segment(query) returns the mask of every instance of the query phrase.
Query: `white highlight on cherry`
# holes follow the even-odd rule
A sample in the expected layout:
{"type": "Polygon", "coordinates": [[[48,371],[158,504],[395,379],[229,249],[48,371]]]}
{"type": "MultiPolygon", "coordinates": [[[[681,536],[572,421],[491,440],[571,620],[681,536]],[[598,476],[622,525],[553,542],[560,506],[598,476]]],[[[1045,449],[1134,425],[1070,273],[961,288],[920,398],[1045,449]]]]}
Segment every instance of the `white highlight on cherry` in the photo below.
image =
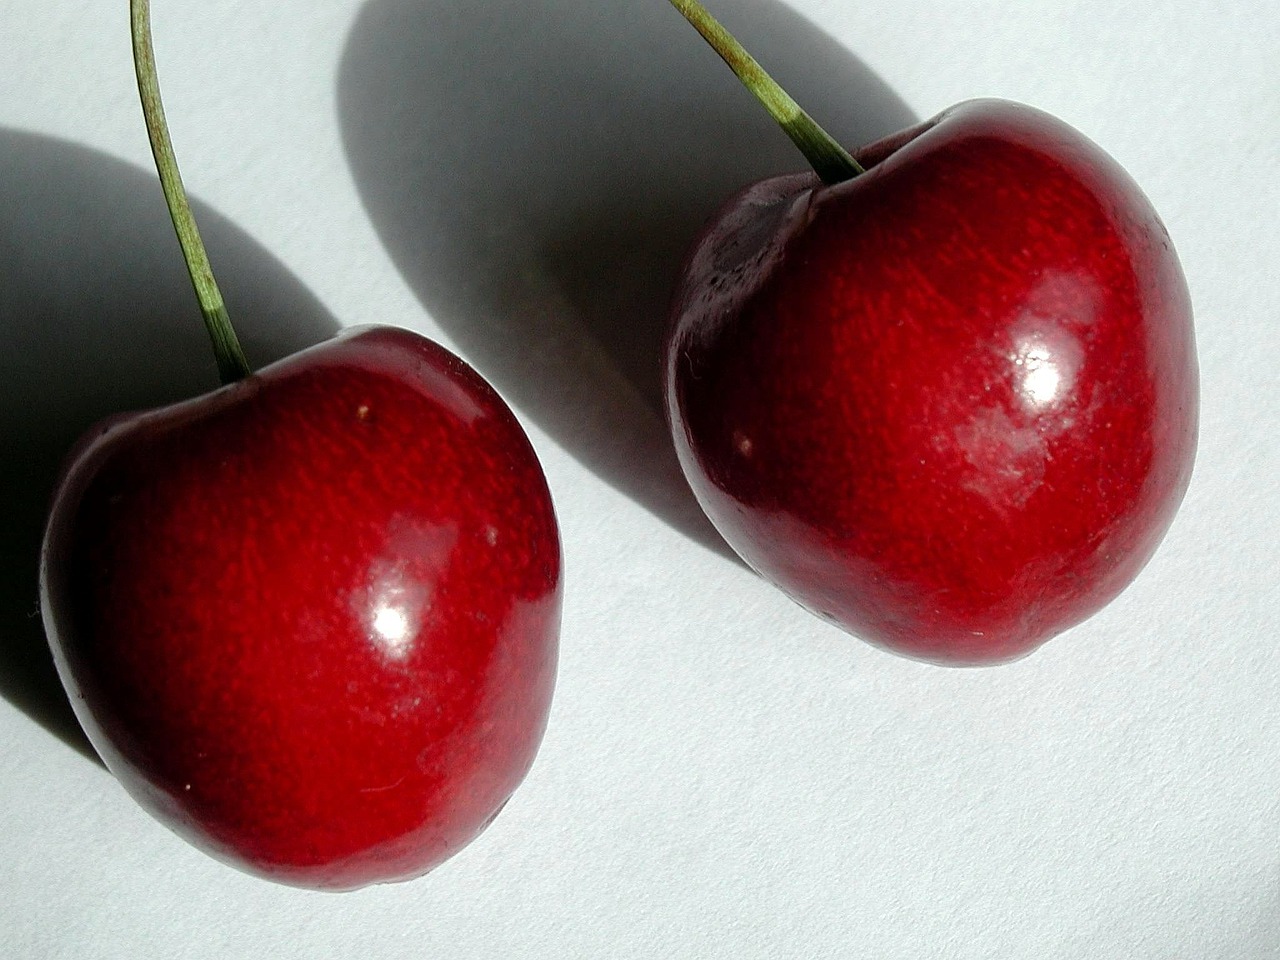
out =
{"type": "Polygon", "coordinates": [[[1015,365],[1021,369],[1020,391],[1033,407],[1042,408],[1053,404],[1063,391],[1063,373],[1047,345],[1033,340],[1022,345],[1014,360],[1015,365]]]}
{"type": "Polygon", "coordinates": [[[389,604],[384,604],[375,609],[372,628],[382,642],[390,648],[395,648],[404,644],[410,633],[410,620],[405,611],[389,604]]]}

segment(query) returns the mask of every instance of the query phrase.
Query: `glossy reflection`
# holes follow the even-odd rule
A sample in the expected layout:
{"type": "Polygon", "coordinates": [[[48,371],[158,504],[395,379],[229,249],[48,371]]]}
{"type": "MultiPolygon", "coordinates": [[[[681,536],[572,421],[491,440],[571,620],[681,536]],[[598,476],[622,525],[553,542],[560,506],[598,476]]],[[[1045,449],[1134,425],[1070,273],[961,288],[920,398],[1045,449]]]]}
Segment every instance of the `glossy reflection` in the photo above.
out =
{"type": "Polygon", "coordinates": [[[1059,410],[1072,399],[1085,355],[1084,337],[1095,322],[1100,299],[1095,282],[1088,276],[1052,270],[1033,286],[1013,327],[1013,349],[1011,354],[1016,392],[1024,409],[1035,415],[1059,410]]]}
{"type": "Polygon", "coordinates": [[[412,653],[428,627],[434,596],[433,580],[427,573],[448,567],[458,543],[458,526],[452,523],[433,524],[397,517],[391,524],[383,552],[370,566],[366,588],[359,593],[354,603],[356,616],[363,625],[366,637],[373,646],[392,660],[403,660],[412,653]]]}
{"type": "Polygon", "coordinates": [[[1023,343],[1014,358],[1014,363],[1020,370],[1019,392],[1030,407],[1037,409],[1047,408],[1055,403],[1069,386],[1069,382],[1064,383],[1063,371],[1049,347],[1042,342],[1033,339],[1023,343]]]}

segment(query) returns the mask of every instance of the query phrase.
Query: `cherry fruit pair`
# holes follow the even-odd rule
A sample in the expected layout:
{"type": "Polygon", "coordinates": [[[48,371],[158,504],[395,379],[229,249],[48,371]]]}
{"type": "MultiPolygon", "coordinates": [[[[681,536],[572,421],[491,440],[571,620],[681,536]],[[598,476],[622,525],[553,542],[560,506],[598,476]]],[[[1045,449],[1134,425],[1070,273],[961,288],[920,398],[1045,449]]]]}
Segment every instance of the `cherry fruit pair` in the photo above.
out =
{"type": "MultiPolygon", "coordinates": [[[[778,118],[815,170],[754,183],[729,202],[694,246],[676,290],[662,371],[674,443],[695,495],[724,537],[751,566],[807,607],[858,636],[911,656],[946,663],[991,663],[1020,656],[1101,608],[1133,579],[1162,539],[1189,483],[1197,430],[1197,377],[1189,294],[1167,234],[1151,206],[1124,170],[1080,134],[1030,107],[973,100],[851,156],[815,125],[695,0],[671,0],[778,118]]],[[[108,767],[149,812],[201,848],[243,869],[288,884],[337,890],[419,876],[455,852],[492,821],[529,769],[544,729],[554,681],[562,592],[560,543],[550,493],[532,447],[512,412],[481,377],[445,349],[401,328],[360,328],[252,373],[235,339],[177,175],[155,81],[146,0],[132,0],[135,61],[156,162],[225,382],[219,391],[166,408],[116,417],[91,431],[72,454],[54,497],[41,564],[42,610],[57,665],[83,726],[108,767]]]]}

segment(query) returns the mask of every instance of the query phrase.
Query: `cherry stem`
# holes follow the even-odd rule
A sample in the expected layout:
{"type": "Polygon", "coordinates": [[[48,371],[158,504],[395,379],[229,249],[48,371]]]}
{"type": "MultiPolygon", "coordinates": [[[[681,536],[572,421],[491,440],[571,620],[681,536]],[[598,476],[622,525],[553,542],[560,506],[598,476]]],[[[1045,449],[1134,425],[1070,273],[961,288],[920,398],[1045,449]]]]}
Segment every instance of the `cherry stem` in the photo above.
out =
{"type": "Polygon", "coordinates": [[[213,347],[222,384],[229,384],[248,376],[251,371],[233,327],[216,282],[187,197],[176,161],[159,91],[150,26],[150,0],[130,0],[131,28],[136,77],[149,139],[165,198],[213,347]]]}
{"type": "Polygon", "coordinates": [[[721,24],[696,0],[670,0],[673,6],[686,18],[721,57],[746,87],[760,102],[803,154],[823,182],[832,185],[852,178],[864,172],[864,168],[802,109],[721,24]]]}

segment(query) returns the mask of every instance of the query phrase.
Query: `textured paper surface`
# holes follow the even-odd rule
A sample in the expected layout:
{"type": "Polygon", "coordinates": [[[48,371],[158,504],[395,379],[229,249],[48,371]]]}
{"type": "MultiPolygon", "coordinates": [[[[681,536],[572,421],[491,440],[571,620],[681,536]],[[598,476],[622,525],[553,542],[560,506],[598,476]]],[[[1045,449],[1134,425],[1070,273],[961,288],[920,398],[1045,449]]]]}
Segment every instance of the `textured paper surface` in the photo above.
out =
{"type": "Polygon", "coordinates": [[[419,882],[335,896],[289,890],[246,877],[193,851],[143,814],[84,752],[40,662],[29,546],[57,450],[94,416],[147,399],[209,388],[213,370],[154,180],[132,81],[125,3],[48,0],[0,7],[0,302],[3,492],[10,500],[0,631],[0,955],[16,958],[784,958],[1263,958],[1280,956],[1280,666],[1274,648],[1280,624],[1280,385],[1274,357],[1280,257],[1280,27],[1272,3],[901,0],[889,6],[806,0],[725,0],[714,7],[816,117],[853,144],[974,95],[1021,99],[1064,117],[1119,158],[1154,200],[1181,254],[1194,297],[1203,382],[1202,438],[1192,490],[1164,546],[1133,587],[1105,611],[1028,659],[999,669],[954,671],[896,659],[820,624],[724,555],[672,471],[651,369],[669,278],[692,231],[729,191],[755,177],[803,164],[665,0],[219,2],[155,0],[156,44],[175,143],[233,313],[259,360],[321,337],[342,323],[396,322],[438,338],[474,363],[512,401],[544,461],[561,517],[569,576],[560,679],[548,736],[529,779],[491,829],[455,859],[419,882]]]}

